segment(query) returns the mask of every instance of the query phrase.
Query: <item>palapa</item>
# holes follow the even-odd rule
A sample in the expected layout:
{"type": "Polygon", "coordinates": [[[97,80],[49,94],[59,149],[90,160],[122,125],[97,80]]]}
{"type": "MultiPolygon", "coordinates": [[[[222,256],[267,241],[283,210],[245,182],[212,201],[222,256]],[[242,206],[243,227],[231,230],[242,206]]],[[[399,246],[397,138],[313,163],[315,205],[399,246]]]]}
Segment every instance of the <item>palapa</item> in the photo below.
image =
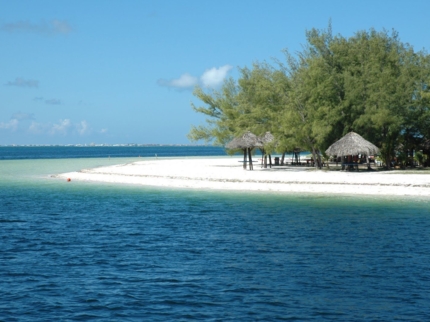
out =
{"type": "Polygon", "coordinates": [[[228,143],[224,146],[228,149],[242,149],[253,148],[256,146],[257,142],[257,136],[252,133],[248,131],[243,135],[241,137],[237,137],[228,143]]]}
{"type": "Polygon", "coordinates": [[[327,155],[337,156],[341,156],[356,155],[363,154],[367,156],[374,155],[379,153],[379,149],[373,144],[366,140],[358,134],[354,132],[350,132],[331,145],[326,151],[327,155]]]}
{"type": "Polygon", "coordinates": [[[257,136],[249,131],[248,130],[245,134],[240,137],[234,138],[231,142],[227,143],[225,147],[228,149],[232,149],[234,150],[239,149],[243,150],[244,156],[243,164],[243,168],[246,169],[247,159],[248,156],[249,160],[249,170],[253,170],[251,151],[258,144],[257,141],[257,136]]]}
{"type": "Polygon", "coordinates": [[[274,136],[269,132],[264,133],[266,134],[257,137],[257,143],[256,147],[263,148],[264,148],[265,145],[274,141],[274,136]]]}
{"type": "Polygon", "coordinates": [[[256,147],[258,147],[262,153],[262,167],[267,168],[267,155],[269,158],[269,162],[270,168],[272,165],[271,154],[266,154],[266,145],[273,142],[274,141],[274,137],[270,132],[266,132],[266,133],[262,135],[257,137],[256,147]]]}

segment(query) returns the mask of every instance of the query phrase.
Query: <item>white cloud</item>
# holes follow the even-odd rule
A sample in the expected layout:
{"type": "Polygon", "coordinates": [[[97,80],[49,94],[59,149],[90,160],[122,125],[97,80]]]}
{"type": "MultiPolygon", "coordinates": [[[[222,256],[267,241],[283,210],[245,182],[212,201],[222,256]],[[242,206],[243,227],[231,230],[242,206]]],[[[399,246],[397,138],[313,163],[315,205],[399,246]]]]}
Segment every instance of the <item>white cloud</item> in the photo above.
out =
{"type": "Polygon", "coordinates": [[[88,125],[87,121],[83,120],[75,126],[76,129],[79,134],[80,135],[84,135],[89,133],[90,131],[89,125],[88,125]]]}
{"type": "Polygon", "coordinates": [[[50,134],[55,135],[57,134],[66,135],[71,127],[72,127],[72,123],[71,123],[70,119],[63,119],[65,120],[60,120],[59,123],[55,124],[53,124],[50,130],[50,134]]]}
{"type": "Polygon", "coordinates": [[[9,130],[16,131],[19,123],[20,122],[16,119],[11,119],[9,122],[5,123],[6,122],[1,122],[0,125],[0,129],[4,129],[9,130]]]}
{"type": "Polygon", "coordinates": [[[31,133],[36,134],[62,135],[64,136],[69,135],[77,134],[82,136],[91,133],[91,129],[88,122],[85,119],[77,123],[72,123],[71,119],[60,119],[57,123],[51,124],[53,123],[40,123],[33,121],[27,130],[31,133]]]}
{"type": "MultiPolygon", "coordinates": [[[[19,131],[26,131],[31,134],[37,135],[66,136],[70,135],[75,136],[84,136],[92,133],[93,131],[89,123],[85,120],[75,123],[68,119],[61,119],[55,123],[48,122],[42,123],[35,121],[34,115],[25,113],[18,112],[13,115],[9,122],[0,122],[0,130],[19,131]]],[[[107,133],[107,129],[103,129],[97,132],[103,134],[107,133]]]]}
{"type": "Polygon", "coordinates": [[[54,20],[47,22],[36,23],[32,23],[28,21],[20,21],[4,24],[0,26],[0,30],[11,33],[16,32],[26,32],[42,34],[69,34],[72,30],[71,26],[65,21],[58,20],[54,19],[54,20]]]}
{"type": "Polygon", "coordinates": [[[225,65],[217,69],[216,67],[206,70],[200,78],[201,81],[204,87],[216,87],[222,84],[228,73],[233,67],[229,65],[225,65]]]}
{"type": "Polygon", "coordinates": [[[33,88],[31,87],[37,88],[39,85],[39,81],[35,80],[30,80],[32,79],[27,80],[23,78],[19,77],[14,80],[15,81],[10,81],[5,84],[7,86],[27,87],[33,88]]]}
{"type": "Polygon", "coordinates": [[[181,88],[185,88],[195,86],[197,83],[197,78],[187,73],[182,75],[181,76],[181,77],[177,79],[172,80],[171,82],[171,86],[181,88]]]}
{"type": "Polygon", "coordinates": [[[21,122],[23,121],[32,120],[34,119],[34,115],[25,113],[17,112],[18,113],[14,113],[9,121],[10,122],[0,122],[0,129],[15,131],[17,131],[21,122]]]}
{"type": "Polygon", "coordinates": [[[187,73],[185,73],[178,78],[176,79],[168,80],[160,79],[158,82],[159,85],[163,86],[176,88],[181,89],[191,88],[195,86],[198,82],[198,78],[191,75],[187,73]]]}
{"type": "Polygon", "coordinates": [[[179,78],[169,80],[161,79],[156,82],[161,86],[179,89],[191,89],[195,86],[200,84],[205,87],[217,87],[221,85],[226,77],[228,73],[233,67],[229,65],[225,65],[218,68],[214,67],[205,71],[200,77],[196,77],[191,75],[187,73],[182,74],[179,78]]]}

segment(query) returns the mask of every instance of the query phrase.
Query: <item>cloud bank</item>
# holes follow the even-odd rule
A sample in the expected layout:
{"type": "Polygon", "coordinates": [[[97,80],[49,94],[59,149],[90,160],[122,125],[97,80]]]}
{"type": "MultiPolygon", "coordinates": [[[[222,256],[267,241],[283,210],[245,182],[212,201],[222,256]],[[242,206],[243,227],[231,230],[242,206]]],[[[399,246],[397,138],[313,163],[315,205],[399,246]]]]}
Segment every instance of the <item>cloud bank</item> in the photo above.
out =
{"type": "Polygon", "coordinates": [[[13,131],[17,131],[19,127],[20,122],[28,120],[32,120],[34,119],[34,115],[25,113],[18,112],[13,114],[8,122],[0,122],[0,129],[13,131]]]}
{"type": "MultiPolygon", "coordinates": [[[[57,122],[53,123],[49,122],[43,123],[36,122],[34,114],[32,114],[17,112],[12,115],[11,119],[7,122],[0,122],[0,130],[5,130],[15,132],[27,132],[31,134],[42,135],[60,136],[75,135],[84,136],[92,133],[93,131],[88,122],[85,120],[75,123],[68,119],[61,119],[57,122]]],[[[99,133],[107,133],[106,128],[99,133]]]]}
{"type": "Polygon", "coordinates": [[[27,80],[23,78],[19,77],[14,80],[8,82],[4,85],[9,86],[14,86],[24,88],[38,88],[39,84],[39,81],[29,79],[27,80]]]}
{"type": "Polygon", "coordinates": [[[76,134],[82,136],[90,134],[92,130],[86,120],[83,120],[77,123],[73,123],[70,119],[61,119],[55,123],[40,123],[33,121],[29,127],[28,131],[33,134],[48,134],[52,136],[66,136],[72,134],[76,134]]]}
{"type": "Polygon", "coordinates": [[[10,130],[12,131],[16,131],[18,127],[19,121],[16,119],[11,119],[10,121],[5,123],[6,122],[0,122],[0,129],[10,130]]]}
{"type": "Polygon", "coordinates": [[[218,68],[214,67],[206,70],[201,76],[197,77],[193,76],[188,73],[182,74],[179,78],[168,80],[164,79],[160,79],[157,81],[158,85],[166,87],[173,88],[181,90],[186,89],[192,89],[195,85],[200,85],[207,88],[215,88],[219,86],[223,83],[229,72],[233,67],[229,65],[225,65],[218,68]]]}
{"type": "Polygon", "coordinates": [[[53,135],[57,135],[58,134],[62,135],[66,135],[69,131],[72,126],[70,119],[63,119],[65,120],[60,120],[59,123],[54,124],[52,125],[49,133],[53,135]]]}
{"type": "Polygon", "coordinates": [[[27,21],[20,21],[9,23],[4,24],[0,26],[0,30],[5,32],[12,33],[25,33],[48,34],[68,34],[72,31],[72,27],[65,21],[55,19],[48,22],[34,23],[27,21]]]}

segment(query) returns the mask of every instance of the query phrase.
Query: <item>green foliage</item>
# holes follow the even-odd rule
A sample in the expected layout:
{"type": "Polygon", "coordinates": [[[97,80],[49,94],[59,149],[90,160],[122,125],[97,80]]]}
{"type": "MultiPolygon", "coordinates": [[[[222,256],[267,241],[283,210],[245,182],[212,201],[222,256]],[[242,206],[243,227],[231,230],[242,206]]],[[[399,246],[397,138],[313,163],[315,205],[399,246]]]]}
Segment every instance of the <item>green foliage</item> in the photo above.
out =
{"type": "Polygon", "coordinates": [[[241,75],[237,82],[229,78],[220,91],[205,92],[199,87],[194,93],[206,106],[192,108],[208,116],[206,126],[193,127],[189,135],[192,140],[213,140],[217,144],[223,144],[248,130],[259,136],[269,130],[276,137],[276,145],[267,146],[267,150],[292,151],[296,148],[311,151],[316,160],[334,142],[350,131],[355,131],[379,147],[385,164],[389,164],[401,144],[404,151],[416,149],[421,138],[430,138],[430,57],[425,51],[415,52],[411,46],[400,41],[397,32],[377,31],[373,29],[358,32],[349,38],[338,35],[333,36],[330,23],[327,30],[311,30],[306,32],[307,43],[302,52],[294,56],[285,49],[285,62],[277,62],[276,68],[266,63],[255,63],[252,67],[239,69],[241,75]]]}
{"type": "Polygon", "coordinates": [[[224,145],[233,138],[237,131],[237,121],[240,113],[237,108],[237,94],[238,90],[237,86],[233,80],[229,79],[224,84],[220,91],[205,92],[202,88],[198,87],[194,90],[194,95],[200,99],[207,106],[202,106],[198,107],[194,105],[191,106],[196,112],[201,113],[207,116],[206,122],[206,126],[193,126],[188,136],[189,139],[193,141],[203,140],[206,142],[213,142],[217,145],[224,145]]]}
{"type": "Polygon", "coordinates": [[[421,151],[417,151],[414,156],[414,160],[418,162],[419,165],[422,165],[424,162],[425,157],[423,153],[421,151]]]}

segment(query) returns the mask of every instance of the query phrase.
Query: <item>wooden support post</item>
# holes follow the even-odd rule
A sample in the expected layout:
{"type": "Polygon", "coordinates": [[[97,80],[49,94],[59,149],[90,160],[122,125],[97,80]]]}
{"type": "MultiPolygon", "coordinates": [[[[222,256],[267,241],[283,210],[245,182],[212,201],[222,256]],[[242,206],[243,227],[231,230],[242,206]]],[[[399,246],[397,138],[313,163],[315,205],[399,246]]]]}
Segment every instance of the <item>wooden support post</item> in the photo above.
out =
{"type": "Polygon", "coordinates": [[[251,148],[248,148],[249,164],[249,169],[252,170],[253,170],[252,158],[251,153],[251,148]]]}
{"type": "Polygon", "coordinates": [[[262,168],[267,168],[267,157],[266,153],[264,149],[261,149],[262,153],[262,168]]]}
{"type": "Polygon", "coordinates": [[[246,170],[247,156],[247,149],[243,149],[244,153],[243,164],[243,169],[246,170]]]}

